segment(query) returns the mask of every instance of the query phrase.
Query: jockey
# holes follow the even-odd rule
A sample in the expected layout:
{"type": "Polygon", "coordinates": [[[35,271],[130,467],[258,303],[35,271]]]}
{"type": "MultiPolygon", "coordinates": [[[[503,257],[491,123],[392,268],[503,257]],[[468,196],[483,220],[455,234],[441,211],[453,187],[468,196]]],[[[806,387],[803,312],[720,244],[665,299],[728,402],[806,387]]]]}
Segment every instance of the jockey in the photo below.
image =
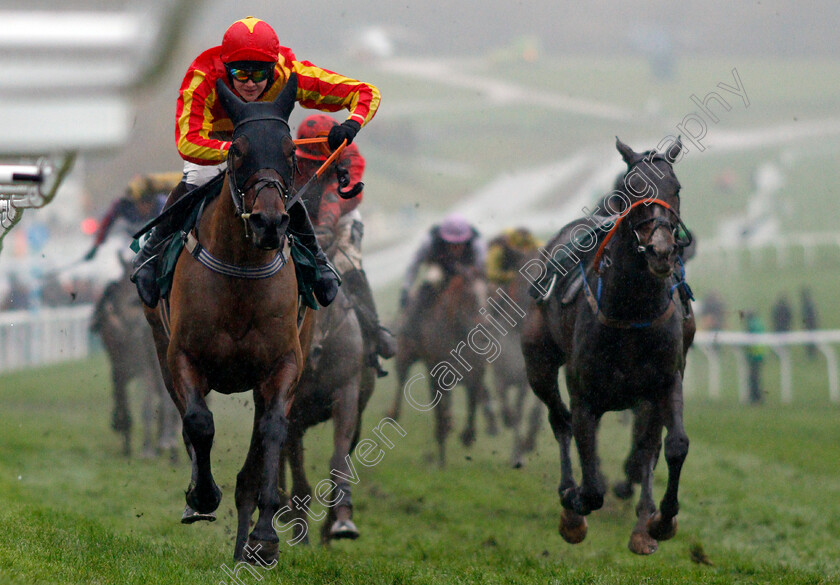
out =
{"type": "Polygon", "coordinates": [[[413,330],[422,311],[429,305],[451,276],[470,268],[475,269],[483,274],[487,251],[486,243],[477,230],[461,214],[453,213],[448,216],[438,225],[432,227],[423,241],[405,275],[400,297],[400,307],[406,309],[409,305],[409,296],[421,267],[425,267],[425,273],[412,300],[403,328],[406,332],[413,330]]]}
{"type": "Polygon", "coordinates": [[[99,224],[92,247],[85,256],[84,260],[93,260],[99,248],[103,244],[115,223],[120,219],[124,220],[128,225],[132,233],[161,212],[168,195],[181,179],[182,173],[158,173],[146,175],[135,175],[128,185],[124,196],[114,201],[105,214],[99,224]]]}
{"type": "MultiPolygon", "coordinates": [[[[178,151],[185,162],[183,179],[170,195],[165,207],[170,206],[190,191],[207,183],[224,170],[234,126],[216,97],[216,81],[221,79],[246,102],[271,101],[277,97],[292,73],[298,77],[297,100],[301,106],[331,112],[346,109],[350,117],[331,129],[328,136],[329,149],[335,150],[345,139],[350,144],[362,126],[373,118],[380,103],[380,92],[375,86],[346,77],[297,59],[291,49],[281,46],[276,33],[266,22],[253,17],[247,17],[232,24],[224,34],[221,45],[205,50],[191,64],[183,80],[177,102],[175,135],[178,151]]],[[[154,308],[160,295],[156,280],[156,262],[164,241],[181,226],[168,217],[151,231],[147,241],[135,259],[135,271],[132,277],[145,304],[154,308]]],[[[295,204],[289,209],[290,229],[296,233],[297,240],[312,252],[319,267],[320,277],[313,288],[320,305],[327,306],[337,294],[339,280],[318,243],[303,204],[295,204]]]]}
{"type": "MultiPolygon", "coordinates": [[[[365,166],[365,160],[360,153],[357,146],[353,144],[344,149],[334,165],[317,180],[319,188],[309,191],[304,202],[315,226],[314,230],[321,246],[327,250],[332,250],[332,260],[341,277],[343,289],[353,305],[364,335],[377,349],[370,357],[370,364],[377,369],[380,376],[387,374],[380,366],[378,356],[388,359],[395,354],[395,342],[391,333],[380,324],[371,288],[361,264],[361,241],[364,229],[358,207],[362,199],[362,190],[347,200],[338,195],[341,187],[362,186],[361,181],[365,166]]],[[[299,173],[296,177],[296,188],[300,189],[317,171],[330,154],[324,144],[300,144],[296,153],[299,173]]],[[[300,123],[297,135],[299,139],[314,138],[328,135],[338,123],[326,114],[312,114],[300,123]]]]}
{"type": "Polygon", "coordinates": [[[508,229],[491,241],[488,246],[486,269],[486,274],[489,282],[496,285],[505,286],[514,280],[525,263],[537,250],[541,244],[527,228],[522,227],[514,229],[508,229]]]}

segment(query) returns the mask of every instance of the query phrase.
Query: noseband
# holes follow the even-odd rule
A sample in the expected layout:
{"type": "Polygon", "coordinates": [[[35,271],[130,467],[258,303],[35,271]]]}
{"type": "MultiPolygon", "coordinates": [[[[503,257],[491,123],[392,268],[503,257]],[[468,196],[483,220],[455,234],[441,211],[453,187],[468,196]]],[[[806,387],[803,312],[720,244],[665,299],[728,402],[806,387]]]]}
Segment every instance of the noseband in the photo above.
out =
{"type": "Polygon", "coordinates": [[[285,205],[288,198],[289,188],[280,178],[272,177],[258,177],[256,174],[249,178],[242,187],[238,186],[235,170],[231,167],[228,172],[230,180],[230,190],[235,209],[235,213],[243,220],[245,228],[246,238],[250,238],[250,228],[248,222],[253,209],[253,204],[251,212],[245,209],[245,201],[246,193],[251,190],[255,190],[254,199],[254,205],[261,191],[268,187],[273,187],[278,191],[285,205]]]}

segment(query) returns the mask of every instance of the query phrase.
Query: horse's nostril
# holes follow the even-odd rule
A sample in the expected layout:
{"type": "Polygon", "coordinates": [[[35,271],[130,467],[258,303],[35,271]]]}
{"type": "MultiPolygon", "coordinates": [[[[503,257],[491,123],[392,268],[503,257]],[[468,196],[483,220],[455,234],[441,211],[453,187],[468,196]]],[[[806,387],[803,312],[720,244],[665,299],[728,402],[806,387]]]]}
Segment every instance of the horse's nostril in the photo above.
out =
{"type": "Polygon", "coordinates": [[[253,229],[256,231],[260,231],[265,230],[267,223],[263,214],[259,213],[255,213],[250,216],[249,220],[253,229]]]}

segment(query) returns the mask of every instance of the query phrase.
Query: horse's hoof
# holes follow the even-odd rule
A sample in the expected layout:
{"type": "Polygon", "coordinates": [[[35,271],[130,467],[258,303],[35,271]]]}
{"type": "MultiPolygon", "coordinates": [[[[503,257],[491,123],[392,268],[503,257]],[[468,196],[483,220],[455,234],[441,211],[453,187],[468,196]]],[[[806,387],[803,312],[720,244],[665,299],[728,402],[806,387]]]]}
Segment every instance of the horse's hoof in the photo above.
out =
{"type": "Polygon", "coordinates": [[[586,519],[571,510],[564,508],[561,515],[561,520],[559,528],[559,532],[565,541],[571,544],[577,544],[583,541],[586,536],[588,528],[586,519]]]}
{"type": "Polygon", "coordinates": [[[210,514],[216,511],[220,503],[222,496],[222,492],[215,483],[212,483],[209,498],[205,489],[201,494],[194,486],[188,489],[186,496],[186,500],[187,506],[200,513],[205,514],[210,514]]]}
{"type": "Polygon", "coordinates": [[[657,540],[653,538],[650,534],[643,532],[632,532],[628,547],[630,551],[638,555],[649,555],[655,553],[658,549],[658,545],[657,540]]]}
{"type": "Polygon", "coordinates": [[[626,500],[632,497],[634,493],[634,488],[632,482],[628,481],[622,481],[616,483],[613,488],[613,491],[616,497],[623,500],[626,500]]]}
{"type": "Polygon", "coordinates": [[[386,418],[389,418],[395,421],[398,421],[399,417],[399,413],[396,409],[390,408],[386,413],[386,418]]]}
{"type": "Polygon", "coordinates": [[[465,429],[459,436],[460,440],[464,446],[469,447],[475,442],[475,431],[471,429],[465,429]]]}
{"type": "Polygon", "coordinates": [[[361,535],[354,523],[350,520],[340,521],[342,520],[336,520],[331,527],[330,532],[330,538],[335,539],[350,539],[355,540],[361,535]]]}
{"type": "Polygon", "coordinates": [[[668,540],[674,537],[677,531],[677,521],[676,517],[672,518],[670,522],[664,522],[661,514],[658,510],[647,522],[647,529],[649,534],[658,541],[668,540]]]}
{"type": "Polygon", "coordinates": [[[186,505],[182,516],[181,523],[186,524],[191,524],[200,521],[207,521],[212,522],[216,520],[216,514],[213,512],[206,514],[202,514],[197,512],[188,505],[186,505]]]}
{"type": "Polygon", "coordinates": [[[275,564],[279,558],[279,540],[275,541],[269,541],[257,539],[249,536],[248,545],[244,548],[246,549],[243,555],[245,561],[252,565],[256,565],[264,567],[275,564]]]}
{"type": "Polygon", "coordinates": [[[499,432],[498,427],[495,421],[492,419],[487,422],[486,428],[486,432],[488,436],[496,436],[499,432]]]}

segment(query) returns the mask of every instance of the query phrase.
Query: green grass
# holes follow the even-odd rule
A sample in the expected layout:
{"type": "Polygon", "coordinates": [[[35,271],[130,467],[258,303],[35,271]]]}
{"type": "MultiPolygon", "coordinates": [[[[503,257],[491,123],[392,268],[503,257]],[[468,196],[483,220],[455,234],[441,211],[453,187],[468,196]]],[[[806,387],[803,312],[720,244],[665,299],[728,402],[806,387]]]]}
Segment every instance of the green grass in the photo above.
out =
{"type": "MultiPolygon", "coordinates": [[[[332,546],[284,547],[278,567],[261,573],[267,583],[839,583],[840,501],[838,409],[817,401],[783,408],[771,403],[761,408],[738,407],[729,388],[718,403],[696,395],[688,401],[685,414],[692,448],[683,473],[679,534],[651,557],[637,558],[625,548],[634,519],[633,504],[608,497],[603,509],[590,515],[590,534],[582,545],[569,546],[558,536],[557,448],[545,429],[525,469],[508,468],[510,436],[481,437],[476,447],[466,451],[453,437],[449,445],[449,466],[441,471],[428,462],[433,451],[431,415],[409,410],[400,422],[406,431],[377,467],[363,469],[354,499],[361,539],[332,546]],[[712,566],[692,563],[691,550],[703,549],[712,566]]],[[[250,407],[242,397],[213,396],[217,432],[213,455],[214,473],[225,495],[215,524],[182,526],[179,521],[189,471],[186,463],[121,458],[117,438],[108,427],[110,404],[107,367],[101,355],[86,361],[0,377],[3,400],[0,428],[0,522],[6,534],[0,541],[0,583],[228,583],[220,565],[231,566],[234,476],[244,458],[251,421],[250,407]]],[[[629,428],[613,415],[605,417],[600,440],[605,475],[616,480],[628,444],[629,428]]],[[[306,468],[312,485],[327,476],[331,428],[324,424],[307,435],[306,468]]],[[[392,377],[380,382],[362,427],[370,431],[380,419],[395,390],[392,377]]],[[[665,476],[663,463],[656,474],[657,499],[663,494],[665,476]]],[[[456,396],[456,426],[463,420],[463,394],[456,396]]]]}

